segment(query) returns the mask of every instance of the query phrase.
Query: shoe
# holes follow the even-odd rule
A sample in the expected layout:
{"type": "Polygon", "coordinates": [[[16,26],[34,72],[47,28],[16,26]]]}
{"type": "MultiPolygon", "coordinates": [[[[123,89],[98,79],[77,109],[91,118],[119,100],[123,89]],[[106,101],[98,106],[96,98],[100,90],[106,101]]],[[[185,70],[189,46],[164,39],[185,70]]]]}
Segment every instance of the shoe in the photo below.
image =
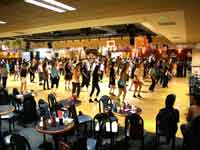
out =
{"type": "Polygon", "coordinates": [[[138,96],[139,98],[143,98],[142,97],[139,93],[138,96]]]}
{"type": "Polygon", "coordinates": [[[92,99],[89,99],[89,103],[93,103],[92,99]]]}
{"type": "Polygon", "coordinates": [[[94,101],[99,102],[96,97],[94,100],[94,101]]]}
{"type": "Polygon", "coordinates": [[[133,97],[137,98],[135,94],[134,93],[133,97]]]}
{"type": "Polygon", "coordinates": [[[46,90],[46,88],[43,88],[43,90],[46,90]]]}

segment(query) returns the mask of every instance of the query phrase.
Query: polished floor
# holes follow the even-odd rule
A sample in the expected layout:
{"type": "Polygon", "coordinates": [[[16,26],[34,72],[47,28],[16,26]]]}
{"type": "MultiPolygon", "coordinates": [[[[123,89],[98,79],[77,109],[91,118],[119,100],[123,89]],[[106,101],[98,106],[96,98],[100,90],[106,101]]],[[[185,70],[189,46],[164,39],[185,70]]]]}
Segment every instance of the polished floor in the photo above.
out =
{"type": "MultiPolygon", "coordinates": [[[[145,80],[145,84],[142,90],[142,99],[134,98],[133,97],[133,91],[128,91],[127,95],[125,100],[131,104],[133,104],[141,108],[142,108],[142,114],[141,114],[144,120],[144,122],[145,130],[149,132],[155,132],[155,118],[160,108],[164,107],[165,99],[165,97],[169,94],[173,93],[177,95],[175,106],[179,109],[180,113],[180,121],[179,125],[185,122],[185,115],[189,106],[188,86],[188,82],[187,78],[173,78],[169,83],[169,84],[168,88],[162,88],[158,85],[153,93],[148,91],[148,88],[150,84],[150,80],[145,80]]],[[[61,77],[60,84],[58,89],[45,90],[44,92],[43,87],[38,85],[37,78],[35,79],[35,83],[32,83],[28,82],[27,90],[33,90],[35,95],[36,101],[37,101],[42,98],[42,99],[47,100],[47,95],[51,92],[55,92],[57,97],[58,101],[65,98],[69,98],[71,95],[71,90],[65,90],[64,81],[63,77],[61,77]]],[[[79,107],[78,105],[78,110],[79,110],[86,114],[93,116],[98,112],[98,104],[96,103],[89,103],[88,100],[90,89],[87,92],[86,88],[82,88],[80,96],[80,101],[81,99],[82,103],[79,107]]],[[[99,97],[103,95],[108,95],[109,93],[108,82],[108,78],[104,78],[104,80],[100,85],[101,90],[100,95],[99,97]]],[[[19,88],[20,86],[20,81],[14,81],[12,75],[8,80],[7,87],[10,93],[13,90],[11,89],[15,87],[19,88]]],[[[120,125],[124,127],[124,117],[118,116],[120,125]]],[[[179,129],[177,135],[178,137],[182,137],[182,136],[179,129]]],[[[116,93],[117,95],[118,91],[116,88],[116,93]]]]}

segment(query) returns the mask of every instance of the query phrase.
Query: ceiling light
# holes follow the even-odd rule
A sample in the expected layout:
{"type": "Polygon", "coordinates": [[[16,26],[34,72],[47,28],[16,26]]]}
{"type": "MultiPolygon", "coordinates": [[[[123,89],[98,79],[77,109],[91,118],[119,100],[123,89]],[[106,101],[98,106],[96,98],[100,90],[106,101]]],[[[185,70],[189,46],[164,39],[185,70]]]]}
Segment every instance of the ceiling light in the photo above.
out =
{"type": "Polygon", "coordinates": [[[63,9],[65,9],[69,11],[72,11],[77,9],[75,8],[70,6],[62,3],[55,0],[41,0],[43,1],[53,5],[59,7],[63,9]]]}
{"type": "Polygon", "coordinates": [[[6,24],[8,22],[0,21],[0,24],[6,24]]]}
{"type": "Polygon", "coordinates": [[[49,9],[57,12],[62,13],[67,12],[65,10],[52,6],[38,1],[34,0],[23,0],[26,2],[37,6],[49,9]]]}

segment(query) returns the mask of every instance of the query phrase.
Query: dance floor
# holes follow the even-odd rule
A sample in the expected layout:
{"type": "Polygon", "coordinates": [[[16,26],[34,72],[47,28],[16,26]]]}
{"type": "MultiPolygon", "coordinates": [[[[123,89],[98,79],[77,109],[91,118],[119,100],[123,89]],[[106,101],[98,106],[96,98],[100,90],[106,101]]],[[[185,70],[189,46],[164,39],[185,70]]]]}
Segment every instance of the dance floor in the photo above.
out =
{"type": "MultiPolygon", "coordinates": [[[[150,84],[150,80],[145,80],[145,84],[142,90],[141,94],[143,98],[142,99],[134,98],[133,97],[133,91],[128,91],[128,92],[125,99],[128,103],[133,104],[142,108],[142,114],[141,114],[144,120],[144,124],[145,128],[148,132],[155,132],[155,118],[160,108],[164,107],[166,95],[173,93],[177,95],[175,106],[179,109],[180,113],[180,121],[179,125],[185,122],[185,115],[187,111],[189,104],[189,98],[188,94],[189,90],[188,87],[188,82],[187,78],[173,78],[169,83],[169,84],[168,88],[161,88],[158,84],[154,92],[150,92],[149,93],[148,88],[150,84]]],[[[33,90],[34,92],[36,101],[37,101],[42,98],[42,99],[47,100],[47,95],[51,92],[55,92],[58,101],[71,96],[71,90],[65,90],[64,80],[61,76],[60,84],[58,89],[45,90],[44,92],[43,87],[38,85],[38,80],[36,77],[35,83],[32,83],[28,82],[27,90],[33,90]]],[[[96,103],[88,103],[90,88],[87,92],[87,88],[83,88],[80,95],[80,99],[82,102],[80,106],[77,107],[78,111],[81,111],[86,114],[93,116],[97,113],[98,113],[98,104],[96,103]]],[[[109,93],[108,82],[108,78],[104,78],[103,82],[100,83],[101,92],[99,97],[103,95],[108,95],[109,93]]],[[[7,87],[9,91],[10,93],[14,87],[20,88],[20,81],[13,81],[13,77],[11,76],[8,80],[7,87]]],[[[120,125],[124,127],[124,117],[118,116],[120,125]]],[[[181,133],[179,128],[179,130],[177,134],[178,137],[182,137],[181,133]]],[[[116,88],[115,94],[117,95],[118,91],[116,88]]]]}

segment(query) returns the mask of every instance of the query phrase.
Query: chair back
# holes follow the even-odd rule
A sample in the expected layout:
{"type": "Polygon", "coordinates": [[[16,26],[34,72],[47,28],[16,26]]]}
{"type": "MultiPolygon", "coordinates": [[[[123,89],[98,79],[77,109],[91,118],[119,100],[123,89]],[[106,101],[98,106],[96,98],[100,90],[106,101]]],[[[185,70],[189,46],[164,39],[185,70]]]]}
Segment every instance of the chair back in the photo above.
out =
{"type": "Polygon", "coordinates": [[[175,118],[175,114],[174,110],[169,111],[165,109],[161,109],[157,115],[156,118],[156,133],[165,136],[171,136],[171,137],[175,135],[177,130],[177,122],[175,118]]]}
{"type": "Polygon", "coordinates": [[[103,113],[110,111],[108,110],[112,110],[112,101],[110,97],[106,95],[105,95],[101,97],[99,101],[99,112],[100,114],[102,110],[103,113]],[[102,105],[102,109],[101,107],[102,105]]]}
{"type": "Polygon", "coordinates": [[[186,146],[186,150],[195,150],[199,149],[200,145],[199,138],[200,140],[200,116],[196,118],[191,122],[191,123],[188,130],[186,139],[185,140],[186,146]]]}
{"type": "Polygon", "coordinates": [[[111,115],[108,113],[100,113],[96,114],[93,120],[93,132],[96,139],[96,146],[97,148],[102,146],[103,142],[102,143],[103,139],[110,139],[110,144],[112,145],[114,142],[114,137],[115,133],[119,132],[118,131],[118,122],[117,118],[113,115],[111,115]]]}
{"type": "Polygon", "coordinates": [[[37,120],[37,116],[36,103],[34,97],[30,94],[25,96],[24,95],[23,108],[23,112],[22,110],[23,115],[24,119],[23,117],[24,122],[32,122],[37,120]]]}
{"type": "Polygon", "coordinates": [[[13,88],[13,93],[12,91],[13,96],[15,96],[19,94],[19,92],[17,88],[13,88]]]}
{"type": "Polygon", "coordinates": [[[31,147],[28,141],[25,137],[18,134],[14,134],[12,135],[10,140],[11,140],[12,149],[15,150],[31,150],[31,147]]]}
{"type": "Polygon", "coordinates": [[[1,88],[0,89],[0,105],[9,105],[10,102],[9,101],[8,93],[5,89],[1,88]]]}
{"type": "Polygon", "coordinates": [[[68,118],[69,117],[74,119],[74,122],[77,127],[79,127],[79,123],[77,114],[76,107],[75,105],[72,105],[68,108],[69,114],[68,118]]]}
{"type": "Polygon", "coordinates": [[[38,103],[40,114],[40,116],[42,116],[46,118],[46,119],[50,118],[50,113],[48,107],[48,103],[46,102],[42,99],[40,99],[38,103]]]}
{"type": "Polygon", "coordinates": [[[141,117],[137,114],[131,114],[127,116],[126,115],[125,124],[125,137],[130,137],[134,139],[143,138],[144,132],[144,125],[142,117],[141,117]]]}
{"type": "Polygon", "coordinates": [[[55,108],[57,103],[55,95],[51,93],[52,94],[48,94],[48,100],[50,112],[51,114],[57,110],[55,108]]]}

